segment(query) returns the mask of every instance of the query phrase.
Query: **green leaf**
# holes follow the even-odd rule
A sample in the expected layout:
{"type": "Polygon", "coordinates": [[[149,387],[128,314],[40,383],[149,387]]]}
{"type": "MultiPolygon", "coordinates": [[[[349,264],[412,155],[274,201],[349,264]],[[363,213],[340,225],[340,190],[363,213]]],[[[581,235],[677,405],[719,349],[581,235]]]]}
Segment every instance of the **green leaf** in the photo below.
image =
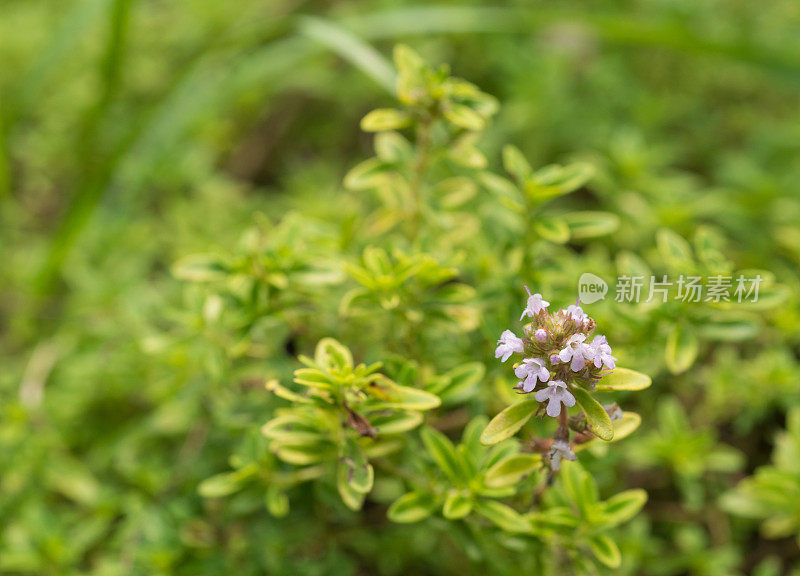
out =
{"type": "Polygon", "coordinates": [[[482,414],[473,417],[463,430],[461,439],[461,443],[465,448],[473,461],[480,461],[487,452],[487,448],[480,443],[480,435],[488,423],[488,417],[482,414]]]}
{"type": "Polygon", "coordinates": [[[364,390],[369,394],[380,400],[373,408],[380,409],[427,410],[438,407],[441,403],[439,397],[428,392],[414,388],[400,385],[381,375],[364,390]]]}
{"type": "MultiPolygon", "coordinates": [[[[614,434],[613,439],[609,442],[617,442],[632,434],[641,424],[641,416],[636,413],[627,411],[623,413],[622,418],[612,420],[612,424],[614,429],[614,434]]],[[[589,448],[596,444],[600,440],[592,439],[592,440],[578,444],[572,449],[576,452],[589,448]]]]}
{"type": "Polygon", "coordinates": [[[239,491],[249,479],[257,473],[258,469],[256,465],[248,465],[241,469],[212,476],[202,481],[198,487],[198,493],[202,496],[208,498],[217,498],[224,497],[239,491]]]}
{"type": "Polygon", "coordinates": [[[582,187],[590,180],[594,173],[594,169],[590,164],[582,163],[576,163],[566,166],[550,165],[540,169],[525,182],[525,192],[532,201],[540,203],[562,195],[570,193],[582,187]]]}
{"type": "Polygon", "coordinates": [[[487,191],[493,195],[507,209],[517,214],[525,214],[527,210],[522,196],[519,190],[512,182],[505,178],[496,175],[490,172],[483,172],[478,175],[478,179],[487,191]]]}
{"type": "Polygon", "coordinates": [[[620,276],[625,275],[633,277],[651,277],[652,271],[646,262],[638,255],[632,252],[626,251],[620,251],[616,257],[616,262],[617,270],[620,276]]]}
{"type": "Polygon", "coordinates": [[[361,121],[360,126],[363,131],[368,132],[377,132],[401,129],[410,126],[412,118],[409,113],[401,110],[393,109],[377,109],[368,113],[361,121]]]}
{"type": "Polygon", "coordinates": [[[354,191],[367,190],[376,188],[386,180],[386,176],[392,171],[392,165],[383,161],[376,157],[372,157],[358,164],[347,173],[344,178],[343,183],[346,188],[354,191]]]}
{"type": "Polygon", "coordinates": [[[460,104],[455,104],[444,111],[444,117],[452,124],[460,128],[471,131],[479,131],[485,129],[486,121],[482,116],[466,105],[460,104]]]}
{"type": "Polygon", "coordinates": [[[724,510],[732,514],[749,518],[762,518],[768,514],[767,510],[760,501],[752,496],[742,489],[746,485],[741,484],[736,489],[723,494],[719,501],[720,507],[724,510]]]}
{"type": "Polygon", "coordinates": [[[285,492],[279,489],[274,485],[270,485],[267,490],[265,501],[268,511],[273,517],[280,518],[285,517],[289,512],[290,507],[288,498],[285,492]]]}
{"type": "Polygon", "coordinates": [[[289,401],[302,404],[308,404],[313,402],[310,397],[301,395],[291,391],[283,386],[275,379],[268,381],[265,385],[266,389],[273,393],[277,396],[289,401]]]}
{"type": "Polygon", "coordinates": [[[582,211],[578,212],[571,212],[563,215],[563,218],[569,228],[572,239],[585,239],[597,237],[613,233],[619,226],[620,222],[618,216],[612,213],[596,211],[582,211]]]}
{"type": "Polygon", "coordinates": [[[530,532],[530,525],[528,521],[511,507],[493,500],[480,499],[475,502],[475,508],[476,512],[503,530],[509,532],[515,533],[530,532]]]}
{"type": "Polygon", "coordinates": [[[413,155],[413,149],[410,143],[400,134],[396,132],[382,132],[375,135],[374,146],[377,156],[386,163],[399,163],[410,159],[413,155]]]}
{"type": "Polygon", "coordinates": [[[486,473],[484,477],[484,482],[486,486],[495,488],[511,486],[516,484],[529,475],[541,466],[541,456],[537,454],[517,454],[505,458],[492,466],[486,473]]]}
{"type": "Polygon", "coordinates": [[[425,427],[420,432],[423,443],[426,449],[431,457],[437,465],[454,484],[459,485],[466,485],[470,478],[466,471],[462,466],[453,444],[444,434],[430,427],[425,427]]]}
{"type": "Polygon", "coordinates": [[[397,91],[398,99],[405,104],[415,104],[422,98],[427,96],[424,86],[425,74],[428,68],[427,64],[417,53],[407,46],[402,44],[395,46],[393,54],[395,64],[398,70],[397,85],[397,91]]]}
{"type": "Polygon", "coordinates": [[[457,176],[445,179],[436,184],[433,189],[433,193],[439,200],[439,205],[445,209],[454,209],[459,207],[471,200],[477,194],[477,184],[471,178],[457,176]]]}
{"type": "Polygon", "coordinates": [[[568,534],[572,534],[581,521],[574,513],[571,508],[564,506],[555,506],[542,510],[535,510],[527,513],[525,517],[531,528],[532,533],[539,535],[547,535],[549,531],[565,532],[568,534]]]}
{"type": "Polygon", "coordinates": [[[504,147],[502,151],[502,161],[505,170],[520,182],[523,182],[529,178],[532,170],[530,165],[520,150],[516,147],[509,144],[504,147]]]}
{"type": "Polygon", "coordinates": [[[453,489],[448,492],[443,508],[442,512],[445,518],[452,520],[456,520],[466,517],[472,510],[473,506],[473,502],[468,494],[465,495],[461,490],[453,489]]]}
{"type": "Polygon", "coordinates": [[[567,223],[564,219],[556,217],[545,217],[537,219],[533,224],[533,229],[544,239],[557,244],[563,244],[570,240],[570,229],[567,223]]]}
{"type": "Polygon", "coordinates": [[[577,505],[579,511],[582,518],[587,520],[595,516],[595,511],[599,508],[597,488],[593,478],[586,472],[578,462],[566,461],[561,465],[560,481],[570,501],[577,505]]]}
{"type": "Polygon", "coordinates": [[[296,383],[313,388],[318,388],[324,390],[333,390],[333,383],[331,377],[320,370],[315,368],[301,368],[296,370],[295,369],[293,381],[296,383]]]}
{"type": "Polygon", "coordinates": [[[401,434],[417,427],[423,422],[424,418],[420,412],[398,412],[391,414],[379,414],[374,417],[370,416],[370,423],[377,431],[379,435],[401,434]]]}
{"type": "Polygon", "coordinates": [[[618,494],[605,501],[602,505],[602,512],[605,517],[608,524],[615,526],[628,521],[638,514],[646,502],[648,497],[646,491],[639,489],[631,489],[618,494]]]}
{"type": "Polygon", "coordinates": [[[194,254],[182,258],[173,265],[171,270],[173,275],[178,279],[190,282],[211,282],[220,280],[226,278],[230,271],[230,267],[225,263],[221,257],[210,254],[194,254]]]}
{"type": "Polygon", "coordinates": [[[342,448],[342,455],[339,462],[339,468],[345,468],[346,476],[346,480],[354,491],[361,494],[367,494],[372,488],[374,477],[374,472],[358,442],[348,435],[342,448]]]}
{"type": "Polygon", "coordinates": [[[699,226],[695,231],[693,243],[697,257],[713,274],[722,274],[729,273],[731,268],[730,263],[724,256],[725,246],[725,241],[723,235],[707,226],[699,226]]]}
{"type": "Polygon", "coordinates": [[[583,411],[586,418],[589,429],[599,438],[606,441],[610,441],[614,436],[614,429],[610,418],[601,404],[595,400],[585,389],[575,386],[572,390],[576,398],[577,402],[583,411]]]}
{"type": "Polygon", "coordinates": [[[745,460],[744,455],[736,449],[725,446],[719,446],[706,455],[705,462],[707,470],[726,473],[732,473],[738,471],[743,467],[745,460]]]}
{"type": "Polygon", "coordinates": [[[396,500],[391,504],[387,512],[387,517],[392,521],[398,523],[412,523],[420,521],[426,518],[432,514],[436,507],[436,502],[432,495],[427,493],[415,492],[409,492],[396,500]]]}
{"type": "MultiPolygon", "coordinates": [[[[447,151],[448,158],[461,165],[477,170],[483,169],[487,166],[488,162],[485,155],[479,150],[475,146],[472,138],[466,138],[462,137],[453,144],[447,151]]],[[[470,137],[475,133],[464,133],[470,137]]]]}
{"type": "Polygon", "coordinates": [[[333,338],[323,338],[318,342],[315,352],[315,362],[321,367],[340,371],[344,369],[353,367],[353,359],[350,350],[333,338]]]}
{"type": "Polygon", "coordinates": [[[485,366],[480,362],[467,362],[460,365],[442,376],[429,385],[429,391],[442,398],[444,402],[451,404],[468,399],[475,391],[477,385],[485,376],[485,366]]]}
{"type": "Polygon", "coordinates": [[[489,423],[481,435],[481,443],[485,445],[492,445],[497,444],[514,435],[532,416],[540,404],[533,400],[524,400],[508,407],[494,417],[489,423]]]}
{"type": "Polygon", "coordinates": [[[612,441],[616,442],[617,441],[625,438],[639,428],[642,420],[640,415],[634,412],[625,411],[621,417],[612,421],[614,428],[614,436],[612,441]]]}
{"type": "Polygon", "coordinates": [[[320,462],[334,458],[336,454],[334,446],[329,443],[322,442],[312,443],[294,443],[273,441],[270,448],[280,459],[288,463],[298,465],[306,465],[320,462]]]}
{"type": "Polygon", "coordinates": [[[665,352],[665,359],[667,367],[672,374],[679,374],[684,372],[690,368],[694,363],[698,353],[698,339],[696,334],[692,328],[681,323],[674,325],[668,337],[665,352]]]}
{"type": "Polygon", "coordinates": [[[656,235],[656,241],[659,252],[665,263],[669,269],[685,274],[690,273],[694,268],[694,259],[691,247],[688,241],[670,229],[664,228],[658,231],[656,235]]]}
{"type": "Polygon", "coordinates": [[[356,511],[361,509],[363,505],[365,494],[357,490],[353,483],[350,480],[350,468],[345,464],[340,462],[337,468],[337,489],[345,505],[352,510],[356,511]]]}
{"type": "Polygon", "coordinates": [[[745,315],[739,316],[730,314],[725,317],[719,317],[704,323],[697,327],[698,334],[704,338],[717,341],[728,342],[738,342],[747,340],[757,337],[761,330],[760,325],[757,320],[745,315]]]}
{"type": "Polygon", "coordinates": [[[616,568],[620,566],[621,562],[621,554],[615,542],[608,536],[604,534],[595,534],[588,536],[589,544],[593,553],[598,560],[610,568],[616,568]]]}
{"type": "Polygon", "coordinates": [[[595,391],[638,391],[648,388],[652,383],[651,377],[631,369],[617,367],[611,373],[604,376],[596,385],[595,391]]]}

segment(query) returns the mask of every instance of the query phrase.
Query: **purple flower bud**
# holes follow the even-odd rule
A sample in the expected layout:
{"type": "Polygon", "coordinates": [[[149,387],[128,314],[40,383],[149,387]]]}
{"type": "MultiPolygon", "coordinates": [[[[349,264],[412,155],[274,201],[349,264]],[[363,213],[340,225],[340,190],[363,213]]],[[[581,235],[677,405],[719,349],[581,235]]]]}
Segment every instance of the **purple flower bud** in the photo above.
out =
{"type": "Polygon", "coordinates": [[[541,328],[536,330],[534,335],[536,340],[539,342],[545,342],[547,339],[547,331],[541,328]]]}

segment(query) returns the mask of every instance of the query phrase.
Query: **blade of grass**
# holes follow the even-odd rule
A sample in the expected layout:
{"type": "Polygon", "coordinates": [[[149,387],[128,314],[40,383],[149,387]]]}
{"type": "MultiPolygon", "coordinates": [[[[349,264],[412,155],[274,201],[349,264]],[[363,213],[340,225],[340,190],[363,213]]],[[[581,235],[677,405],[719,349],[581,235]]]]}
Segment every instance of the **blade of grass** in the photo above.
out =
{"type": "Polygon", "coordinates": [[[358,36],[368,40],[435,34],[529,34],[553,24],[564,23],[582,25],[606,42],[628,46],[647,46],[662,47],[701,55],[718,57],[759,67],[793,83],[800,82],[800,58],[795,51],[782,52],[757,45],[733,35],[715,38],[685,27],[633,18],[626,14],[592,14],[561,9],[498,8],[441,6],[423,6],[410,8],[392,9],[343,18],[338,23],[358,36]]]}
{"type": "Polygon", "coordinates": [[[6,104],[8,111],[6,116],[7,126],[9,130],[18,117],[25,114],[35,102],[36,96],[42,92],[43,87],[51,73],[57,70],[62,63],[72,57],[75,49],[85,37],[85,31],[91,29],[98,18],[105,13],[111,0],[92,0],[85,2],[80,2],[65,16],[52,35],[48,45],[16,85],[16,91],[6,104]]]}
{"type": "Polygon", "coordinates": [[[322,44],[362,71],[390,93],[394,95],[396,74],[394,68],[388,59],[370,45],[357,36],[331,21],[313,17],[304,17],[299,20],[298,28],[300,33],[322,44]]]}
{"type": "Polygon", "coordinates": [[[102,177],[107,171],[108,158],[102,152],[101,132],[97,129],[112,103],[120,81],[125,51],[126,33],[129,25],[132,0],[114,0],[110,10],[109,23],[109,35],[100,70],[103,88],[96,104],[87,111],[77,144],[78,154],[86,162],[85,169],[87,184],[79,189],[70,203],[51,244],[46,262],[34,284],[35,292],[40,295],[50,290],[66,257],[79,234],[102,196],[102,177]]]}

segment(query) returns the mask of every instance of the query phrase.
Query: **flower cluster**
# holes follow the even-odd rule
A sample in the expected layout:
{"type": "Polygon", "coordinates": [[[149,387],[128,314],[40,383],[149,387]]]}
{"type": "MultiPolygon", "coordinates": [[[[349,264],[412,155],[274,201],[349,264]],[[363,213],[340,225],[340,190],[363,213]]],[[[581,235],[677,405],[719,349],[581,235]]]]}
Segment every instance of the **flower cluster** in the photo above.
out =
{"type": "Polygon", "coordinates": [[[535,400],[541,403],[547,402],[546,412],[549,416],[558,417],[562,411],[562,406],[571,407],[577,402],[571,391],[575,385],[591,390],[602,376],[615,368],[616,360],[605,337],[601,335],[594,335],[595,323],[577,303],[552,314],[548,312],[549,302],[545,301],[540,294],[531,294],[526,286],[529,297],[521,319],[528,317],[532,320],[523,327],[523,334],[520,338],[510,330],[503,331],[494,355],[504,363],[515,353],[523,357],[514,367],[515,374],[520,380],[516,387],[522,394],[534,393],[535,400]]]}

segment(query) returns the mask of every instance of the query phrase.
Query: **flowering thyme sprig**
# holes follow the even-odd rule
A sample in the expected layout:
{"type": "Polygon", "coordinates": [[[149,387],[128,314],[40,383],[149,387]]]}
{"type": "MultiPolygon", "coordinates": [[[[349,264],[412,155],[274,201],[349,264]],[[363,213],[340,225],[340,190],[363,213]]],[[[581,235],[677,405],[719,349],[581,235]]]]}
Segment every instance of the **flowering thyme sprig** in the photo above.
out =
{"type": "Polygon", "coordinates": [[[509,330],[503,332],[497,346],[495,356],[504,362],[516,353],[522,359],[514,365],[514,372],[519,381],[515,388],[521,394],[533,394],[536,402],[540,403],[539,410],[554,418],[559,418],[559,449],[551,452],[551,468],[557,471],[561,459],[570,457],[568,445],[562,437],[568,437],[566,410],[576,405],[576,388],[592,391],[600,379],[615,369],[617,363],[611,348],[604,336],[595,334],[596,325],[594,320],[585,313],[578,302],[552,314],[548,310],[550,303],[544,300],[539,292],[532,294],[526,285],[528,296],[521,318],[530,318],[530,322],[524,325],[521,338],[509,330]]]}
{"type": "Polygon", "coordinates": [[[522,337],[518,337],[510,330],[503,331],[497,347],[495,356],[505,361],[514,354],[522,355],[522,360],[513,367],[520,381],[515,388],[523,394],[534,393],[537,401],[548,402],[546,413],[555,418],[561,413],[561,403],[570,408],[576,404],[572,390],[577,385],[591,391],[600,378],[614,369],[616,360],[605,337],[601,335],[594,335],[596,324],[577,303],[552,314],[548,312],[549,303],[543,299],[541,294],[533,293],[526,287],[529,297],[521,318],[529,317],[532,321],[524,326],[522,337]]]}

